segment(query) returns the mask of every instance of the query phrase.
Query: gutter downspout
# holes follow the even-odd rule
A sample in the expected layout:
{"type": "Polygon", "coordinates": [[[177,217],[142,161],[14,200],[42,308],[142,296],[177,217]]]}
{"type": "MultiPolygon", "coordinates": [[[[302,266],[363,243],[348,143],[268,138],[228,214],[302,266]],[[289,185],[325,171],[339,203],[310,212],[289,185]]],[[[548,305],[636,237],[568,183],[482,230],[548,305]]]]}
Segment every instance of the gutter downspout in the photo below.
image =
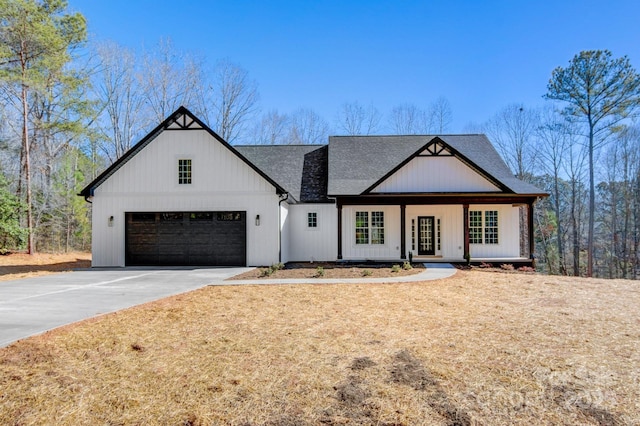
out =
{"type": "Polygon", "coordinates": [[[281,210],[281,204],[283,201],[287,201],[289,198],[289,193],[285,193],[283,198],[282,194],[280,197],[280,200],[278,204],[278,217],[279,221],[278,226],[278,231],[279,229],[278,235],[279,255],[278,262],[282,264],[282,233],[281,210]]]}

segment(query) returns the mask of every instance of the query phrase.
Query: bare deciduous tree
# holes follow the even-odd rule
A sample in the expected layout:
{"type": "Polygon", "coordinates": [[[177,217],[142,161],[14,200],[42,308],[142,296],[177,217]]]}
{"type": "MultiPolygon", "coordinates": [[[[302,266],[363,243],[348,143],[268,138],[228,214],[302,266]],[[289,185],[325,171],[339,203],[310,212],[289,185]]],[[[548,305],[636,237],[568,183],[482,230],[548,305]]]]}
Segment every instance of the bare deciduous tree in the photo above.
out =
{"type": "Polygon", "coordinates": [[[103,113],[99,123],[99,129],[101,136],[103,153],[107,156],[110,162],[114,162],[130,149],[136,138],[140,133],[150,122],[143,111],[144,101],[144,96],[141,88],[138,84],[135,55],[129,50],[113,43],[106,43],[97,47],[97,52],[99,59],[98,71],[94,79],[94,85],[103,113]]]}
{"type": "Polygon", "coordinates": [[[535,145],[536,133],[539,123],[539,113],[535,110],[526,108],[521,104],[513,104],[504,108],[488,121],[485,127],[485,131],[491,140],[495,143],[503,158],[517,177],[524,180],[530,179],[533,172],[538,149],[535,145]]]}
{"type": "Polygon", "coordinates": [[[443,134],[449,131],[449,128],[453,120],[453,115],[450,103],[445,97],[439,97],[429,107],[430,122],[432,126],[433,131],[439,134],[443,134]]]}
{"type": "Polygon", "coordinates": [[[199,103],[199,108],[209,120],[216,132],[227,142],[232,143],[242,136],[246,125],[255,115],[258,109],[257,105],[259,98],[256,82],[250,79],[248,72],[243,68],[228,60],[222,60],[217,63],[213,75],[213,79],[210,83],[208,93],[202,92],[199,103]]]}
{"type": "Polygon", "coordinates": [[[370,135],[378,132],[382,116],[380,112],[371,104],[366,107],[357,102],[346,103],[342,104],[337,116],[336,123],[338,130],[347,135],[370,135]]]}
{"type": "Polygon", "coordinates": [[[139,75],[142,91],[147,105],[151,110],[154,122],[161,122],[179,107],[195,105],[198,91],[202,90],[202,67],[199,61],[188,55],[183,55],[176,53],[170,40],[166,39],[160,41],[156,51],[145,53],[139,75]]]}
{"type": "Polygon", "coordinates": [[[599,225],[596,230],[597,238],[600,247],[598,259],[605,267],[599,271],[601,276],[605,274],[610,278],[631,278],[636,274],[638,241],[639,235],[633,231],[639,229],[637,224],[639,209],[637,194],[637,183],[640,178],[640,132],[638,127],[626,127],[615,135],[615,143],[611,144],[600,164],[605,166],[604,178],[598,185],[599,203],[603,208],[599,209],[598,220],[599,225]]]}
{"type": "Polygon", "coordinates": [[[271,110],[265,114],[256,125],[254,129],[254,134],[252,142],[256,144],[267,145],[286,144],[289,130],[289,119],[286,115],[280,114],[275,110],[271,110]]]}
{"type": "Polygon", "coordinates": [[[567,266],[565,252],[565,219],[567,215],[565,207],[568,203],[567,197],[568,187],[566,180],[564,178],[565,156],[567,151],[573,147],[575,132],[570,124],[563,120],[555,110],[548,108],[542,111],[540,124],[535,132],[540,142],[538,151],[540,160],[540,171],[546,173],[552,180],[551,198],[550,203],[552,207],[556,223],[556,245],[558,261],[558,272],[563,275],[567,275],[567,266]]]}
{"type": "Polygon", "coordinates": [[[300,108],[291,115],[290,128],[288,140],[289,144],[326,144],[329,133],[329,126],[325,120],[313,110],[305,108],[300,108]]]}
{"type": "Polygon", "coordinates": [[[395,134],[402,135],[429,134],[432,128],[432,124],[429,116],[426,111],[422,110],[413,104],[403,104],[395,107],[390,111],[389,124],[392,130],[395,134]]]}

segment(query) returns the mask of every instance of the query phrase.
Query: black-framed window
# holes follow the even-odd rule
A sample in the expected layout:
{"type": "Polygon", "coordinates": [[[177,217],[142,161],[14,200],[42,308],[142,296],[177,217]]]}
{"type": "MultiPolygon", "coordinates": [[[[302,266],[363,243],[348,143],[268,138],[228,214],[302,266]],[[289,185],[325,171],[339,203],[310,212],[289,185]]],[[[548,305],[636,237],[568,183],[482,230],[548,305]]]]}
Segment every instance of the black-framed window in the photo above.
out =
{"type": "Polygon", "coordinates": [[[385,239],[384,220],[384,212],[380,211],[372,211],[371,214],[371,244],[384,244],[385,239]]]}
{"type": "Polygon", "coordinates": [[[365,212],[360,211],[356,213],[356,221],[355,232],[356,244],[369,244],[369,213],[365,211],[365,212]]]}
{"type": "Polygon", "coordinates": [[[412,219],[411,222],[411,233],[412,247],[412,251],[415,251],[416,249],[416,226],[415,219],[412,219]]]}
{"type": "Polygon", "coordinates": [[[308,212],[307,224],[308,228],[317,228],[318,226],[318,217],[317,212],[308,212]]]}
{"type": "Polygon", "coordinates": [[[192,184],[192,159],[178,159],[178,184],[192,184]]]}
{"type": "Polygon", "coordinates": [[[384,215],[384,211],[374,211],[370,212],[366,211],[356,211],[355,232],[355,241],[357,245],[372,244],[381,245],[385,243],[385,236],[384,215]]]}
{"type": "Polygon", "coordinates": [[[469,240],[470,244],[482,244],[483,240],[482,238],[483,234],[482,219],[482,211],[469,211],[469,240]]]}
{"type": "Polygon", "coordinates": [[[469,211],[469,240],[470,244],[499,244],[499,238],[498,211],[492,210],[485,211],[469,211]]]}
{"type": "Polygon", "coordinates": [[[484,236],[484,240],[485,244],[498,244],[499,241],[498,236],[498,211],[485,211],[484,236]]]}

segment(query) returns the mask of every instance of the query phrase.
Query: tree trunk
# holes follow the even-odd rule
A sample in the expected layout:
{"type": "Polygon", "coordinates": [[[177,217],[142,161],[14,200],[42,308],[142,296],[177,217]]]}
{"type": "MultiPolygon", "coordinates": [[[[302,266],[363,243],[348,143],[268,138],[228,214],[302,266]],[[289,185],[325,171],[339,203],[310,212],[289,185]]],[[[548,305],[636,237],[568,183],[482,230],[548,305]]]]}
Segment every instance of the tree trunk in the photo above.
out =
{"type": "Polygon", "coordinates": [[[27,93],[27,86],[23,82],[22,89],[23,125],[22,133],[25,168],[26,203],[27,207],[27,227],[28,231],[27,252],[29,254],[35,253],[33,233],[32,197],[31,184],[30,155],[30,151],[28,131],[28,116],[27,93]]]}
{"type": "Polygon", "coordinates": [[[557,170],[556,169],[554,180],[554,189],[555,195],[554,205],[556,217],[557,225],[557,231],[556,229],[557,237],[558,260],[559,266],[559,273],[562,275],[567,275],[567,273],[565,261],[564,250],[562,239],[563,235],[561,222],[562,223],[560,211],[560,201],[559,199],[560,195],[557,170]]]}
{"type": "Polygon", "coordinates": [[[594,170],[594,125],[589,118],[589,200],[588,236],[587,247],[587,277],[593,277],[594,246],[594,234],[595,212],[595,193],[594,170]]]}
{"type": "Polygon", "coordinates": [[[577,216],[576,207],[577,199],[576,188],[577,184],[574,178],[572,181],[571,209],[572,232],[573,240],[573,276],[580,276],[580,252],[579,229],[579,221],[577,216]]]}

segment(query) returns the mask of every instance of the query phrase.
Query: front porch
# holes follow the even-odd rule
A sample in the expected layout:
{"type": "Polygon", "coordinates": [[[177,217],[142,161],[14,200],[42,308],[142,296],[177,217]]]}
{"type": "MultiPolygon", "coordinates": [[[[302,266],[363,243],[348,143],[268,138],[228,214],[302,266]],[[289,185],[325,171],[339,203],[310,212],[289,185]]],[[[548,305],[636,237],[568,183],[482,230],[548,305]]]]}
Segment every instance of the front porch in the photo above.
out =
{"type": "Polygon", "coordinates": [[[398,259],[402,261],[411,259],[415,262],[491,264],[512,264],[516,266],[530,266],[534,263],[533,228],[533,198],[470,196],[460,197],[424,196],[409,197],[378,196],[337,199],[338,217],[338,260],[355,260],[359,259],[380,260],[398,259]],[[362,244],[356,237],[356,217],[371,217],[375,214],[377,218],[384,215],[384,243],[362,244]]]}

